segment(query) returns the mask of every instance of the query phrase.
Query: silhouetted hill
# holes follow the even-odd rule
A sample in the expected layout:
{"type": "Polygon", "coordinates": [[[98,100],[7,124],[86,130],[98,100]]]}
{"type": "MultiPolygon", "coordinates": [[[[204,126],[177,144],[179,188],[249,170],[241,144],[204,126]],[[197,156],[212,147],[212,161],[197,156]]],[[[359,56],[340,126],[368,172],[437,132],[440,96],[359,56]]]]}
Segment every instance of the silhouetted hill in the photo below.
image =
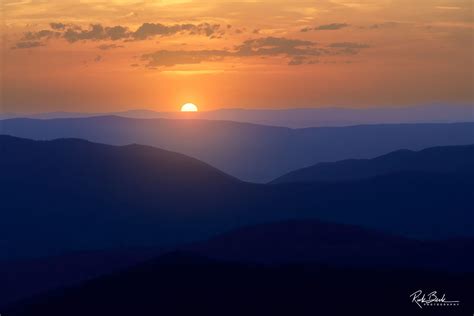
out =
{"type": "Polygon", "coordinates": [[[159,249],[122,249],[113,251],[86,251],[58,256],[20,260],[0,261],[0,301],[0,309],[9,304],[58,288],[69,287],[99,276],[122,270],[129,267],[148,260],[157,256],[161,253],[159,249]]]}
{"type": "Polygon", "coordinates": [[[145,246],[151,240],[154,247],[157,240],[162,240],[165,244],[169,242],[162,232],[167,231],[174,242],[183,238],[174,231],[175,222],[194,218],[198,224],[200,220],[219,219],[212,212],[218,212],[218,202],[214,197],[217,191],[223,195],[240,182],[216,169],[195,159],[183,155],[145,146],[131,145],[120,147],[99,144],[77,139],[63,139],[51,141],[35,141],[0,135],[0,164],[1,168],[0,187],[2,208],[0,224],[3,236],[0,257],[20,257],[24,254],[31,255],[55,254],[67,250],[101,249],[139,244],[145,246]],[[160,231],[157,237],[152,237],[156,229],[160,231]],[[208,207],[215,202],[216,207],[208,207]]]}
{"type": "Polygon", "coordinates": [[[402,148],[416,150],[436,146],[474,144],[474,123],[434,124],[370,125],[332,128],[328,127],[318,128],[293,129],[223,121],[206,120],[136,119],[109,116],[84,118],[43,120],[17,119],[0,121],[0,133],[40,140],[62,138],[79,138],[97,142],[115,145],[140,144],[153,146],[181,153],[201,160],[231,175],[247,181],[260,182],[267,182],[291,171],[321,162],[330,162],[348,159],[359,159],[372,158],[402,148]]]}
{"type": "Polygon", "coordinates": [[[359,225],[397,234],[422,238],[439,238],[474,235],[474,215],[472,211],[472,198],[474,187],[474,177],[470,174],[399,173],[358,181],[333,184],[295,184],[263,185],[240,182],[203,163],[182,155],[144,146],[134,145],[119,147],[97,144],[79,140],[34,141],[2,136],[0,140],[0,164],[1,168],[0,187],[2,206],[0,214],[0,228],[1,236],[0,259],[54,255],[74,251],[104,249],[155,247],[169,249],[185,243],[199,241],[235,228],[268,221],[303,218],[315,218],[334,222],[359,225]]]}
{"type": "MultiPolygon", "coordinates": [[[[32,162],[32,154],[37,160],[37,170],[45,175],[54,168],[77,168],[77,174],[84,178],[88,176],[106,176],[129,181],[134,180],[122,178],[127,175],[142,180],[163,181],[168,185],[175,184],[183,185],[199,189],[196,185],[204,179],[217,185],[224,185],[239,182],[239,181],[215,168],[196,159],[180,154],[152,147],[134,144],[123,146],[113,146],[94,143],[80,139],[59,139],[51,141],[35,141],[2,135],[0,135],[0,149],[2,153],[2,162],[12,168],[18,167],[32,162]]],[[[9,173],[12,169],[6,169],[1,173],[9,173]]],[[[14,172],[22,172],[20,168],[14,172]]]]}
{"type": "Polygon", "coordinates": [[[324,264],[335,266],[375,268],[387,267],[396,268],[423,268],[461,271],[466,270],[474,272],[474,239],[458,239],[442,241],[423,241],[396,236],[351,225],[346,225],[310,220],[295,220],[263,224],[242,228],[214,237],[207,241],[190,246],[185,249],[206,257],[235,262],[274,264],[303,263],[301,262],[324,264]]]}
{"type": "Polygon", "coordinates": [[[191,314],[208,315],[342,315],[350,314],[365,315],[415,315],[419,314],[436,315],[472,313],[473,304],[471,296],[473,287],[474,275],[470,274],[461,275],[415,270],[385,269],[344,269],[319,265],[299,264],[273,266],[253,265],[216,261],[184,253],[173,253],[126,271],[94,280],[80,286],[42,296],[6,310],[6,314],[15,316],[24,315],[70,315],[187,315],[191,314]],[[422,310],[409,296],[417,290],[427,292],[436,291],[447,300],[460,300],[460,306],[424,306],[422,310]]]}
{"type": "Polygon", "coordinates": [[[294,171],[280,177],[270,183],[277,183],[312,182],[327,181],[332,182],[362,179],[396,172],[407,171],[435,172],[440,173],[474,173],[474,145],[468,146],[457,146],[435,147],[426,149],[416,152],[408,150],[400,150],[372,159],[353,159],[329,163],[319,163],[313,166],[294,171]]]}

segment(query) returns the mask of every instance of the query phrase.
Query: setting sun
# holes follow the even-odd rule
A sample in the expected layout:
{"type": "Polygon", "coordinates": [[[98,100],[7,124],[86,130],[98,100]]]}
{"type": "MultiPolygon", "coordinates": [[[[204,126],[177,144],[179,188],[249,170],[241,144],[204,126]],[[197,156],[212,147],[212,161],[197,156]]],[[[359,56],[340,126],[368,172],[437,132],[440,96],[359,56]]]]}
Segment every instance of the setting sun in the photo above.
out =
{"type": "Polygon", "coordinates": [[[181,108],[181,112],[197,112],[198,110],[197,106],[195,104],[191,103],[188,103],[184,104],[181,108]]]}

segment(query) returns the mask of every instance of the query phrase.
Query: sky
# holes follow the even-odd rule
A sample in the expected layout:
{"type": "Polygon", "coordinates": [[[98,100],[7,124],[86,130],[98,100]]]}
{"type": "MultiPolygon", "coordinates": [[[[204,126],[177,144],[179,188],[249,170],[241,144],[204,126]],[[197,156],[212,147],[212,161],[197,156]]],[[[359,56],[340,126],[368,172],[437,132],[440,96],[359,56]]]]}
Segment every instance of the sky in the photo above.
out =
{"type": "Polygon", "coordinates": [[[426,105],[435,103],[460,104],[474,104],[474,2],[470,0],[402,0],[238,1],[216,0],[211,1],[171,0],[154,1],[126,0],[99,1],[91,0],[1,0],[1,69],[0,112],[31,113],[57,111],[90,112],[106,112],[145,108],[158,111],[176,111],[186,102],[196,103],[202,111],[223,108],[266,108],[343,107],[355,108],[426,105]]]}

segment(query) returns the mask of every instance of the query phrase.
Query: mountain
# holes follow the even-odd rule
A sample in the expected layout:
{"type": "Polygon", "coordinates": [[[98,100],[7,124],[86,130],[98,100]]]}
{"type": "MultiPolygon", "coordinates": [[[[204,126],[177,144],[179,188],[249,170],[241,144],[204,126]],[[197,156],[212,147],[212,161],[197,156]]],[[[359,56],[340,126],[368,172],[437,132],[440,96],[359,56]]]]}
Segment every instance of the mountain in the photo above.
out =
{"type": "Polygon", "coordinates": [[[456,271],[474,271],[474,239],[457,239],[442,241],[424,241],[402,237],[356,226],[309,220],[295,220],[261,224],[237,229],[212,238],[210,240],[198,243],[182,249],[201,256],[233,262],[270,264],[313,263],[342,267],[387,268],[411,268],[436,269],[456,271]]]}
{"type": "MultiPolygon", "coordinates": [[[[308,219],[273,222],[255,225],[241,228],[224,233],[201,242],[179,247],[180,252],[186,253],[198,258],[210,258],[214,260],[244,264],[284,265],[289,264],[323,265],[335,268],[354,269],[417,269],[428,271],[459,273],[474,272],[474,239],[454,239],[439,241],[421,241],[354,226],[308,219]]],[[[123,249],[115,251],[93,251],[76,253],[60,256],[0,263],[0,308],[23,299],[52,290],[75,286],[93,278],[122,271],[158,256],[160,249],[141,249],[129,250],[123,249]]]]}
{"type": "Polygon", "coordinates": [[[186,238],[186,233],[175,236],[174,226],[176,221],[196,220],[193,236],[199,235],[199,223],[204,220],[209,222],[208,216],[217,221],[220,215],[211,213],[218,211],[219,200],[213,197],[218,190],[224,196],[241,182],[196,159],[179,154],[145,146],[131,145],[120,147],[98,144],[76,139],[63,139],[52,141],[34,141],[6,136],[0,136],[0,164],[1,168],[0,187],[2,206],[0,225],[2,232],[0,258],[59,254],[66,250],[106,249],[138,244],[144,246],[151,242],[154,247],[159,247],[158,240],[165,244],[186,238]],[[154,237],[156,229],[160,232],[154,237]]]}
{"type": "Polygon", "coordinates": [[[474,121],[474,105],[435,104],[431,105],[404,107],[399,108],[395,107],[381,107],[357,109],[329,107],[323,108],[270,109],[220,109],[209,111],[202,111],[185,115],[179,112],[160,112],[142,109],[105,113],[58,112],[31,114],[18,114],[10,113],[0,114],[0,119],[17,118],[49,119],[56,118],[74,118],[113,115],[131,118],[143,118],[147,119],[158,118],[178,119],[187,118],[210,120],[223,120],[247,123],[295,128],[360,125],[365,124],[389,124],[412,123],[445,123],[474,121]]]}
{"type": "Polygon", "coordinates": [[[366,269],[342,268],[312,264],[297,264],[273,266],[220,261],[185,253],[179,252],[165,255],[146,263],[121,272],[95,279],[78,286],[46,294],[5,309],[5,313],[12,316],[39,315],[118,315],[186,315],[196,313],[203,315],[340,315],[355,313],[365,315],[414,315],[427,312],[431,315],[453,314],[458,315],[471,313],[474,306],[471,298],[474,277],[472,273],[460,274],[412,269],[366,269]],[[436,291],[447,300],[458,300],[460,305],[446,306],[423,306],[421,310],[409,295],[419,290],[428,293],[436,291]]]}
{"type": "MultiPolygon", "coordinates": [[[[474,105],[430,105],[399,108],[395,107],[384,108],[378,107],[357,109],[332,107],[318,108],[276,109],[223,109],[205,112],[199,112],[196,118],[203,119],[220,120],[224,120],[293,128],[324,127],[347,126],[369,124],[434,123],[445,123],[474,121],[474,105]]],[[[179,114],[172,116],[162,116],[168,118],[179,118],[179,114]]]]}
{"type": "Polygon", "coordinates": [[[98,144],[76,139],[65,139],[50,141],[36,141],[0,136],[0,188],[2,207],[0,214],[0,260],[59,255],[67,252],[151,247],[166,250],[187,243],[200,241],[239,227],[278,220],[313,218],[338,223],[352,224],[410,237],[432,239],[474,236],[474,215],[472,211],[472,200],[474,181],[472,174],[448,174],[409,172],[393,174],[362,180],[329,184],[290,184],[268,185],[241,182],[199,161],[179,154],[140,145],[114,146],[98,144]]]}
{"type": "Polygon", "coordinates": [[[79,138],[114,145],[140,144],[153,146],[180,153],[199,159],[241,180],[255,182],[267,182],[289,172],[321,162],[332,162],[347,159],[364,159],[373,158],[401,148],[417,150],[435,146],[474,144],[474,123],[435,124],[370,125],[348,127],[293,129],[223,121],[205,120],[134,119],[118,117],[92,117],[88,118],[42,120],[18,119],[0,121],[0,133],[39,140],[48,140],[60,138],[79,138]]]}
{"type": "Polygon", "coordinates": [[[0,283],[2,286],[0,289],[0,310],[8,305],[39,294],[59,288],[70,287],[100,276],[123,270],[156,257],[161,253],[159,249],[118,249],[120,250],[98,251],[85,251],[65,254],[57,256],[16,260],[0,261],[0,283]]]}
{"type": "Polygon", "coordinates": [[[280,177],[270,183],[277,183],[314,182],[322,182],[327,181],[331,182],[363,179],[391,173],[395,173],[403,171],[413,171],[443,173],[474,173],[474,145],[456,146],[436,147],[425,149],[420,151],[400,150],[372,159],[352,159],[330,163],[319,163],[313,166],[294,171],[280,177]]]}

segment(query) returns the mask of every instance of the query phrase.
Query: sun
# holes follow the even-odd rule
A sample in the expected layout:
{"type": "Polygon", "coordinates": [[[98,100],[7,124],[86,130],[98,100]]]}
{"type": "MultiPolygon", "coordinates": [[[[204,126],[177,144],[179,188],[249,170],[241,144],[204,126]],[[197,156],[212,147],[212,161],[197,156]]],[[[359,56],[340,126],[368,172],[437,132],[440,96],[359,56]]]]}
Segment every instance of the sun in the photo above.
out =
{"type": "Polygon", "coordinates": [[[182,104],[181,111],[182,112],[197,112],[198,110],[198,109],[196,105],[192,103],[187,103],[183,105],[182,104]]]}

